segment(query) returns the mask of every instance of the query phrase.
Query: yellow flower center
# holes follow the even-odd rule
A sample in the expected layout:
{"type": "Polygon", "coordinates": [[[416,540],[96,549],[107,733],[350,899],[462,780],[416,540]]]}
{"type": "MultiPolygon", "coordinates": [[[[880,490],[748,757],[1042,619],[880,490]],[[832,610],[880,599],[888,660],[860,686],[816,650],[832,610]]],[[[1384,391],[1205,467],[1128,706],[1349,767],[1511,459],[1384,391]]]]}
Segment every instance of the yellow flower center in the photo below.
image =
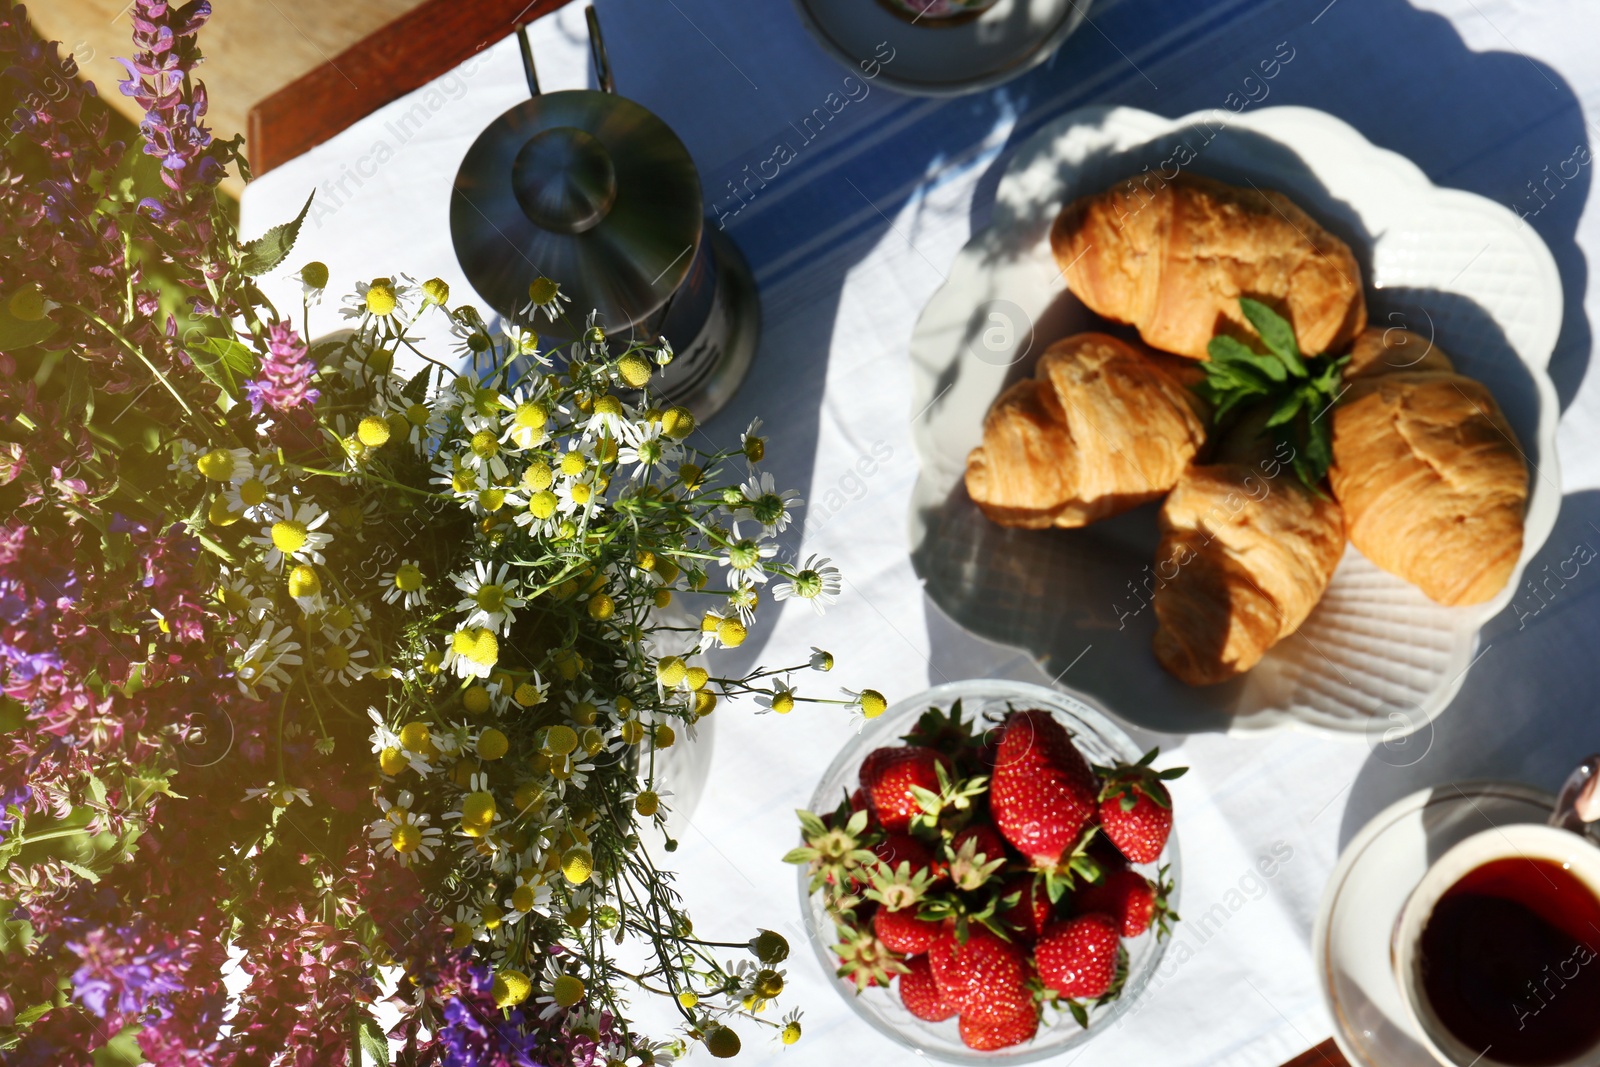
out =
{"type": "Polygon", "coordinates": [[[415,852],[421,844],[422,838],[421,832],[416,826],[409,824],[396,825],[390,836],[391,845],[397,853],[408,854],[415,852]]]}
{"type": "Polygon", "coordinates": [[[395,572],[394,581],[395,586],[403,592],[414,592],[421,589],[423,582],[423,577],[419,568],[413,564],[406,563],[400,566],[395,572]]]}
{"type": "Polygon", "coordinates": [[[702,689],[707,683],[709,679],[709,672],[703,667],[696,666],[688,669],[684,679],[690,689],[696,691],[702,689]]]}
{"type": "Polygon", "coordinates": [[[376,316],[387,316],[393,313],[397,305],[397,295],[391,281],[386,278],[373,279],[365,296],[365,304],[368,311],[376,316]]]}
{"type": "Polygon", "coordinates": [[[464,469],[459,469],[452,473],[451,482],[452,489],[459,494],[464,494],[472,492],[478,483],[476,477],[471,471],[464,469]]]}
{"type": "Polygon", "coordinates": [[[535,402],[525,401],[517,405],[513,417],[513,423],[515,427],[522,430],[535,431],[542,429],[548,421],[548,412],[544,405],[535,402]]]}
{"type": "Polygon", "coordinates": [[[597,621],[606,621],[614,615],[615,605],[613,598],[601,592],[590,599],[587,606],[587,612],[591,618],[597,621]]]}
{"type": "Polygon", "coordinates": [[[593,405],[594,414],[616,416],[622,413],[621,401],[613,395],[606,394],[596,398],[593,405]]]}
{"type": "Polygon", "coordinates": [[[480,610],[490,614],[498,613],[504,610],[508,598],[504,587],[496,584],[482,584],[475,595],[475,601],[480,610]]]}
{"type": "Polygon", "coordinates": [[[224,527],[231,525],[239,521],[241,515],[230,510],[226,497],[218,496],[212,499],[208,509],[208,521],[213,525],[224,527]]]}
{"type": "Polygon", "coordinates": [[[462,698],[465,709],[471,714],[482,714],[488,711],[491,705],[491,698],[487,689],[480,685],[472,685],[464,691],[462,698]]]}
{"type": "Polygon", "coordinates": [[[559,502],[554,493],[545,490],[533,494],[528,500],[528,510],[533,517],[540,520],[548,519],[556,512],[559,502]]]}
{"type": "Polygon", "coordinates": [[[717,634],[719,639],[725,646],[736,647],[744,642],[746,635],[746,627],[735,617],[729,617],[721,620],[717,625],[717,634]]]}
{"type": "Polygon", "coordinates": [[[540,278],[529,284],[528,293],[530,302],[537,307],[541,307],[549,303],[557,297],[559,290],[558,283],[548,278],[540,278]]]}
{"type": "Polygon", "coordinates": [[[887,702],[883,695],[875,690],[868,689],[861,692],[860,701],[865,718],[870,719],[875,718],[882,714],[887,709],[887,702]]]}
{"type": "Polygon", "coordinates": [[[324,665],[329,669],[335,671],[341,671],[349,665],[351,658],[349,651],[341,645],[330,645],[323,652],[324,665]]]}
{"type": "Polygon", "coordinates": [[[419,721],[412,721],[403,726],[399,733],[399,739],[402,746],[409,751],[420,753],[430,743],[431,733],[427,724],[419,721]]]}
{"type": "Polygon", "coordinates": [[[538,688],[530,683],[525,682],[518,685],[512,698],[522,707],[531,707],[542,701],[543,697],[538,688]]]}
{"type": "Polygon", "coordinates": [[[390,776],[397,775],[408,766],[408,762],[400,750],[393,747],[386,747],[380,752],[379,761],[380,769],[383,774],[390,776]]]}
{"type": "Polygon", "coordinates": [[[524,487],[533,491],[540,491],[549,488],[553,482],[553,473],[549,465],[541,461],[537,461],[530,464],[524,471],[521,479],[524,487]]]}
{"type": "Polygon", "coordinates": [[[320,578],[314,568],[308,565],[300,564],[291,569],[288,578],[288,589],[290,596],[297,599],[302,598],[315,597],[321,590],[320,578]]]}
{"type": "Polygon", "coordinates": [[[493,983],[493,994],[497,1007],[502,1008],[512,1007],[525,1001],[531,993],[532,986],[528,977],[517,970],[508,969],[497,974],[493,983]]]}
{"type": "Polygon", "coordinates": [[[657,676],[662,685],[668,688],[675,688],[684,681],[686,674],[686,668],[682,659],[675,656],[667,656],[659,661],[657,667],[657,676]]]}
{"type": "Polygon", "coordinates": [[[586,483],[574,483],[571,488],[571,495],[574,502],[580,506],[589,503],[593,495],[593,490],[591,486],[586,483]]]}
{"type": "MultiPolygon", "coordinates": [[[[593,871],[593,858],[589,850],[582,846],[573,846],[562,855],[562,872],[569,882],[575,885],[580,885],[588,881],[593,871]]],[[[578,996],[573,998],[573,1003],[582,996],[582,985],[578,983],[578,996]]],[[[561,998],[557,995],[558,1004],[561,998]]],[[[560,985],[559,978],[556,985],[560,985]]]]}
{"type": "Polygon", "coordinates": [[[496,456],[499,450],[499,443],[495,435],[487,431],[478,431],[471,437],[470,446],[472,453],[480,459],[487,460],[496,456]]]}
{"type": "Polygon", "coordinates": [[[562,975],[552,983],[551,992],[553,998],[560,1007],[570,1007],[582,1000],[585,994],[585,988],[583,982],[575,976],[569,975],[562,975]]]}
{"type": "Polygon", "coordinates": [[[493,666],[498,660],[498,640],[493,632],[483,627],[471,627],[452,634],[452,651],[458,656],[476,665],[487,668],[493,666]]]}
{"type": "Polygon", "coordinates": [[[425,404],[418,402],[407,406],[404,413],[407,420],[414,427],[422,427],[427,424],[431,416],[430,410],[425,404]]]}
{"type": "Polygon", "coordinates": [[[619,374],[626,384],[635,389],[642,388],[647,384],[652,374],[652,368],[649,362],[637,353],[630,353],[619,360],[617,366],[619,374]]]}
{"type": "Polygon", "coordinates": [[[267,491],[266,485],[259,478],[249,478],[239,486],[239,495],[241,502],[247,506],[255,506],[260,504],[266,499],[267,491]]]}
{"type": "Polygon", "coordinates": [[[337,631],[342,631],[351,627],[355,621],[352,611],[344,605],[338,605],[329,611],[325,618],[325,625],[337,631]]]}
{"type": "Polygon", "coordinates": [[[308,531],[306,525],[298,521],[285,519],[274,523],[271,528],[271,539],[274,547],[284,555],[293,555],[305,547],[308,537],[308,531]]]}
{"type": "Polygon", "coordinates": [[[565,755],[574,751],[578,743],[577,733],[570,727],[563,724],[557,724],[548,728],[544,747],[548,752],[558,755],[565,755]]]}
{"type": "Polygon", "coordinates": [[[197,468],[203,476],[210,480],[224,482],[231,478],[235,467],[235,456],[227,449],[216,449],[202,455],[196,462],[197,468]]]}
{"type": "Polygon", "coordinates": [[[509,748],[509,743],[506,735],[494,728],[484,729],[477,742],[477,752],[480,758],[486,761],[498,760],[506,754],[509,748]]]}
{"type": "Polygon", "coordinates": [[[368,416],[361,420],[357,429],[357,436],[362,444],[370,448],[377,448],[387,443],[390,438],[390,429],[386,420],[377,416],[368,416]]]}
{"type": "Polygon", "coordinates": [[[773,696],[771,704],[772,710],[780,714],[786,714],[792,711],[794,706],[794,698],[790,692],[779,692],[773,696]]]}
{"type": "Polygon", "coordinates": [[[461,821],[461,831],[469,837],[482,837],[493,824],[496,814],[496,808],[493,795],[486,791],[477,791],[468,794],[463,801],[461,821]]]}
{"type": "Polygon", "coordinates": [[[485,511],[491,513],[497,512],[505,504],[506,490],[495,488],[480,491],[477,497],[479,505],[485,511]]]}
{"type": "Polygon", "coordinates": [[[529,885],[520,885],[514,889],[511,897],[512,905],[518,912],[526,913],[534,907],[536,897],[534,888],[529,885]]]}

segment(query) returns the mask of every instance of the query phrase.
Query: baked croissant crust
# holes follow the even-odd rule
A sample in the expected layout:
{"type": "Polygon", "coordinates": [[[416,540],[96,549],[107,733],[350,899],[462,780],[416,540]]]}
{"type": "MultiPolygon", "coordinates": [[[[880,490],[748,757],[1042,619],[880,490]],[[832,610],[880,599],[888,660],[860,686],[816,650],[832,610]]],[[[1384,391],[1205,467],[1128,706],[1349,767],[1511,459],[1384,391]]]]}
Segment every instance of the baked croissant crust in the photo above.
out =
{"type": "Polygon", "coordinates": [[[1027,528],[1078,527],[1155,499],[1172,487],[1205,440],[1201,401],[1161,367],[1161,360],[1106,334],[1084,333],[1055,343],[1041,356],[1034,377],[1015,383],[995,401],[985,419],[982,444],[968,455],[965,479],[968,493],[988,518],[1001,525],[1027,528]]]}
{"type": "Polygon", "coordinates": [[[1078,200],[1064,209],[1051,230],[1052,247],[1070,290],[1095,313],[1136,327],[1145,343],[1164,351],[1205,360],[1209,341],[1221,331],[1249,339],[1255,335],[1240,311],[1239,297],[1248,296],[1270,305],[1290,321],[1302,351],[1313,355],[1341,349],[1366,326],[1366,311],[1359,267],[1348,246],[1322,228],[1287,197],[1275,191],[1240,188],[1185,173],[1153,190],[1129,180],[1103,193],[1078,200]]]}
{"type": "Polygon", "coordinates": [[[1337,503],[1317,497],[1287,477],[1269,481],[1253,466],[1232,463],[1191,467],[1171,491],[1160,513],[1161,542],[1156,557],[1154,604],[1157,626],[1153,647],[1159,661],[1171,673],[1189,685],[1217,684],[1251,669],[1271,647],[1296,631],[1320,600],[1343,553],[1343,523],[1337,503]]]}
{"type": "Polygon", "coordinates": [[[1515,435],[1485,385],[1455,372],[1449,358],[1427,340],[1405,331],[1370,329],[1356,341],[1345,374],[1350,386],[1333,414],[1330,484],[1344,511],[1350,540],[1373,564],[1418,586],[1430,598],[1443,605],[1475,604],[1491,599],[1505,587],[1522,551],[1528,475],[1515,435]]]}

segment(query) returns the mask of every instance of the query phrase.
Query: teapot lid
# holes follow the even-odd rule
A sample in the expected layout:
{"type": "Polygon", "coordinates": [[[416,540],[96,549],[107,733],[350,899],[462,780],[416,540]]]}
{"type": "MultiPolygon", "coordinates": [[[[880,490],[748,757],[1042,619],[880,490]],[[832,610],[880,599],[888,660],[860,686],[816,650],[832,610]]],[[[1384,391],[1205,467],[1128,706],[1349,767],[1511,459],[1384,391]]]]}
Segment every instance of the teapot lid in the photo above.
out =
{"type": "Polygon", "coordinates": [[[597,309],[599,324],[609,332],[623,332],[661,310],[691,270],[704,225],[699,175],[686,147],[663,121],[640,104],[604,91],[574,90],[535,96],[503,113],[473,143],[456,174],[449,219],[455,251],[466,277],[483,299],[509,319],[529,302],[528,285],[542,276],[558,282],[580,318],[597,309]]]}

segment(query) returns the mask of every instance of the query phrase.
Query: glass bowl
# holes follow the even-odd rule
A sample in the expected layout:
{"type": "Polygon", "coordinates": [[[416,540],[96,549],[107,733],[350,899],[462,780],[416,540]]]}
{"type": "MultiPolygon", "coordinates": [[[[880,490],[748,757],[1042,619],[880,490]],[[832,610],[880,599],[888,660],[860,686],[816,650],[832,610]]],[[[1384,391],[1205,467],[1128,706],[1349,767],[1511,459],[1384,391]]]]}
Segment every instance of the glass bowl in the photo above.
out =
{"type": "MultiPolygon", "coordinates": [[[[891,706],[838,754],[824,774],[809,807],[819,814],[837,809],[841,799],[857,786],[860,762],[874,749],[897,744],[930,705],[947,709],[960,698],[966,720],[975,721],[994,711],[1046,709],[1069,731],[1076,746],[1092,764],[1135,763],[1143,754],[1126,733],[1088,699],[1061,690],[997,679],[979,679],[942,684],[891,706]]],[[[905,1009],[895,988],[870,988],[857,995],[852,984],[836,979],[835,988],[857,1014],[879,1032],[909,1049],[947,1062],[967,1064],[1023,1064],[1045,1059],[1085,1044],[1127,1012],[1143,994],[1164,953],[1166,941],[1158,941],[1153,930],[1124,942],[1129,956],[1128,976],[1120,999],[1090,1010],[1088,1029],[1080,1027],[1070,1014],[1047,1009],[1035,1037],[1028,1042],[995,1051],[972,1050],[961,1042],[956,1018],[935,1024],[917,1018],[905,1009]]],[[[837,933],[825,909],[822,893],[809,894],[809,876],[802,866],[798,880],[802,914],[812,946],[826,974],[835,974],[839,963],[828,948],[837,941],[837,933]]],[[[1175,886],[1167,900],[1176,911],[1182,883],[1177,835],[1174,830],[1156,864],[1130,865],[1148,877],[1164,865],[1175,886]]]]}

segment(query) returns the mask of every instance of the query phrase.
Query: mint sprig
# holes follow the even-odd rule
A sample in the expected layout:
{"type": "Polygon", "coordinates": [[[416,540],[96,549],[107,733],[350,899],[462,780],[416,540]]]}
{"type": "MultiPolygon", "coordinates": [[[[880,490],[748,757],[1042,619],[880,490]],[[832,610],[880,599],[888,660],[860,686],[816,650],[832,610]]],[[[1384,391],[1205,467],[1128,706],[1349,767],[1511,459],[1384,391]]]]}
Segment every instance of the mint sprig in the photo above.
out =
{"type": "Polygon", "coordinates": [[[1259,352],[1233,336],[1217,335],[1208,344],[1209,361],[1202,365],[1206,377],[1194,389],[1213,406],[1215,425],[1222,426],[1246,408],[1271,407],[1264,425],[1279,443],[1289,446],[1291,458],[1287,461],[1305,487],[1320,494],[1320,484],[1332,462],[1331,421],[1322,417],[1339,395],[1340,373],[1348,357],[1333,359],[1302,356],[1290,323],[1262,302],[1244,296],[1240,300],[1241,311],[1255,329],[1266,352],[1259,352]]]}

